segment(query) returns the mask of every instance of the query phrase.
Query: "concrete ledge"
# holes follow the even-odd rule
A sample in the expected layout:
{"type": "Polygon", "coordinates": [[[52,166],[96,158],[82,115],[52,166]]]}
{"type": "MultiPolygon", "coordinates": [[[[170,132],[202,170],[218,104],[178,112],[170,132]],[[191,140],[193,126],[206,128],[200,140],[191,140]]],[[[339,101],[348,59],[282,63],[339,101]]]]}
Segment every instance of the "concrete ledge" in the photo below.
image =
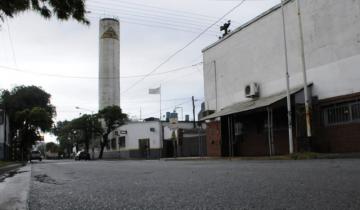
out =
{"type": "Polygon", "coordinates": [[[242,156],[236,157],[207,157],[209,156],[201,157],[187,157],[161,158],[161,160],[168,161],[182,161],[203,160],[297,160],[318,159],[360,159],[360,153],[294,153],[293,155],[289,155],[271,156],[262,156],[244,157],[246,156],[240,157],[242,156]],[[298,155],[298,158],[294,157],[298,155]]]}

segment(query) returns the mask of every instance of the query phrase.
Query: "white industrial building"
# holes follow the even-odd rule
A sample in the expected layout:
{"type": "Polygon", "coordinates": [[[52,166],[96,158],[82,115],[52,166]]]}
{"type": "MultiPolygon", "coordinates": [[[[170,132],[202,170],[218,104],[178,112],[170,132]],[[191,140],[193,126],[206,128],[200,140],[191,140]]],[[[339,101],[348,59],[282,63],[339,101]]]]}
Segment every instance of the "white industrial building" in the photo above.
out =
{"type": "MultiPolygon", "coordinates": [[[[203,50],[204,72],[205,107],[208,117],[202,118],[208,122],[208,151],[215,156],[224,155],[268,155],[272,146],[273,154],[280,154],[287,153],[288,143],[287,128],[285,63],[284,39],[281,6],[277,5],[269,10],[231,32],[231,33],[203,50]],[[247,86],[260,96],[252,98],[246,97],[245,90],[247,86]]],[[[292,124],[295,148],[299,150],[301,141],[304,136],[303,89],[303,81],[299,17],[302,21],[305,57],[305,66],[312,102],[311,107],[312,113],[311,118],[313,134],[311,138],[311,146],[313,150],[324,152],[360,152],[360,103],[360,0],[300,0],[301,17],[297,14],[297,1],[291,0],[284,3],[286,38],[293,120],[292,124]]]]}

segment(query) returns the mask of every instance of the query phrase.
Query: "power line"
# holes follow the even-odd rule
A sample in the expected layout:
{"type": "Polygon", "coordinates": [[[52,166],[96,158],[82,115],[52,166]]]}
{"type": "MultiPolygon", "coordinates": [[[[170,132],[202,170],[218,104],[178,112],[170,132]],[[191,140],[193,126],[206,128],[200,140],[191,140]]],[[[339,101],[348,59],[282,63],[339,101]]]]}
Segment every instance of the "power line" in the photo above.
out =
{"type": "MultiPolygon", "coordinates": [[[[62,78],[77,79],[119,79],[116,77],[97,77],[79,76],[65,75],[57,74],[53,74],[43,73],[39,72],[27,71],[17,68],[5,66],[0,65],[0,68],[23,73],[32,74],[43,76],[52,77],[62,78]]],[[[202,63],[203,62],[199,62],[199,63],[194,64],[177,68],[170,70],[162,72],[158,72],[158,73],[151,75],[154,76],[162,75],[166,74],[184,70],[194,67],[202,63]]],[[[142,77],[146,75],[147,74],[142,74],[140,75],[134,75],[124,76],[120,76],[120,78],[125,79],[142,77]]]]}
{"type": "MultiPolygon", "coordinates": [[[[196,18],[197,20],[203,19],[201,20],[212,22],[218,18],[214,17],[213,17],[201,14],[185,11],[176,10],[167,8],[158,7],[150,5],[136,3],[134,2],[130,2],[117,0],[115,1],[111,1],[114,2],[109,4],[120,6],[118,7],[123,7],[130,8],[138,10],[143,10],[144,12],[144,9],[139,9],[142,8],[146,8],[147,11],[152,11],[157,13],[161,12],[162,14],[166,14],[179,16],[186,17],[192,19],[196,18]],[[129,5],[127,6],[124,5],[129,5]]],[[[103,5],[105,3],[94,0],[92,0],[88,2],[97,2],[103,5]]]]}
{"type": "MultiPolygon", "coordinates": [[[[137,25],[154,28],[154,27],[159,28],[161,28],[171,30],[184,32],[189,33],[198,33],[198,31],[196,31],[185,29],[178,28],[161,25],[158,25],[146,23],[134,21],[126,20],[121,20],[122,23],[132,24],[137,25]]],[[[98,20],[102,17],[109,17],[110,15],[103,14],[97,13],[98,16],[94,16],[88,15],[89,18],[96,18],[98,20]]],[[[215,35],[205,34],[209,36],[215,37],[215,35]]],[[[111,15],[115,17],[117,16],[111,15]]]]}
{"type": "Polygon", "coordinates": [[[177,14],[168,15],[163,11],[159,12],[159,11],[154,12],[136,8],[126,7],[121,6],[121,7],[106,4],[109,6],[105,7],[104,8],[104,4],[100,3],[95,3],[89,2],[91,3],[88,3],[89,8],[91,11],[91,8],[99,9],[104,10],[102,9],[116,11],[122,14],[126,14],[134,16],[138,16],[155,18],[164,20],[171,20],[171,22],[180,22],[185,23],[191,25],[204,26],[204,24],[207,25],[213,21],[204,21],[195,17],[190,17],[177,14]]]}
{"type": "Polygon", "coordinates": [[[6,18],[5,17],[5,21],[7,25],[8,33],[10,44],[12,52],[12,55],[13,61],[15,65],[16,66],[17,66],[17,62],[15,52],[13,45],[12,36],[11,37],[10,27],[8,23],[8,19],[6,18]]]}
{"type": "MultiPolygon", "coordinates": [[[[110,16],[116,16],[120,19],[123,20],[140,21],[140,23],[153,23],[162,25],[170,27],[178,28],[183,29],[181,28],[188,29],[194,31],[200,31],[203,26],[195,25],[197,26],[191,26],[191,24],[180,23],[174,21],[170,22],[167,20],[159,19],[147,16],[140,15],[136,15],[114,12],[109,11],[111,12],[105,12],[112,15],[110,16]]],[[[102,11],[98,9],[93,9],[89,11],[95,14],[101,14],[102,11]]],[[[215,35],[219,34],[215,31],[214,30],[207,32],[215,35]]]]}
{"type": "Polygon", "coordinates": [[[134,83],[128,88],[124,91],[123,90],[122,94],[125,93],[134,87],[149,76],[155,72],[174,57],[185,49],[198,39],[212,27],[222,20],[224,18],[229,14],[231,13],[243,4],[246,0],[242,0],[242,1],[226,13],[220,18],[212,24],[205,29],[199,34],[189,42],[183,47],[176,51],[172,54],[166,59],[162,62],[155,68],[150,72],[142,78],[134,83]]]}
{"type": "MultiPolygon", "coordinates": [[[[170,24],[156,23],[145,20],[137,20],[130,18],[121,17],[121,22],[149,27],[155,28],[154,27],[158,28],[162,28],[172,30],[185,32],[190,33],[197,33],[202,29],[196,28],[183,27],[175,26],[170,24]]],[[[88,15],[90,18],[94,18],[99,19],[103,16],[105,17],[112,16],[119,18],[119,16],[113,14],[97,12],[91,12],[95,15],[94,16],[88,15]]],[[[213,37],[217,37],[217,33],[211,32],[205,34],[213,37]]]]}

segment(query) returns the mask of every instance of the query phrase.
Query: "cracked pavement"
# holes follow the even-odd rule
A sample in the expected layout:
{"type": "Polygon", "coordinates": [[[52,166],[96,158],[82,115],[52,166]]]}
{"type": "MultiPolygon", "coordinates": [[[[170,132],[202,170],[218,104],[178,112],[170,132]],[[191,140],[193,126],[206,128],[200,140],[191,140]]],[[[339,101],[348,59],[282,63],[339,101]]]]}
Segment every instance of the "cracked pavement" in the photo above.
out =
{"type": "Polygon", "coordinates": [[[32,176],[30,196],[30,210],[55,209],[194,209],[360,209],[360,159],[339,159],[335,160],[277,161],[209,160],[181,161],[138,160],[122,161],[49,161],[37,162],[32,164],[32,176]]]}

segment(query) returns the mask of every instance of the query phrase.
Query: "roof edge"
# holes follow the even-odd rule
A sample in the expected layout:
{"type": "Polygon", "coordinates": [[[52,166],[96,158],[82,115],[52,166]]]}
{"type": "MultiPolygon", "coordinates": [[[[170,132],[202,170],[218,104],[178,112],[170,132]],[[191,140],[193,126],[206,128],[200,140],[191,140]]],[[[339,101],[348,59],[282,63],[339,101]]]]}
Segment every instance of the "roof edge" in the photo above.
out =
{"type": "MultiPolygon", "coordinates": [[[[238,32],[244,29],[261,19],[277,10],[281,8],[281,3],[278,4],[272,7],[268,10],[264,12],[250,20],[240,26],[236,28],[232,31],[226,36],[220,39],[206,47],[202,49],[202,53],[214,47],[220,43],[224,41],[232,36],[238,32]]],[[[285,6],[287,4],[295,0],[285,0],[284,3],[285,6]]]]}

